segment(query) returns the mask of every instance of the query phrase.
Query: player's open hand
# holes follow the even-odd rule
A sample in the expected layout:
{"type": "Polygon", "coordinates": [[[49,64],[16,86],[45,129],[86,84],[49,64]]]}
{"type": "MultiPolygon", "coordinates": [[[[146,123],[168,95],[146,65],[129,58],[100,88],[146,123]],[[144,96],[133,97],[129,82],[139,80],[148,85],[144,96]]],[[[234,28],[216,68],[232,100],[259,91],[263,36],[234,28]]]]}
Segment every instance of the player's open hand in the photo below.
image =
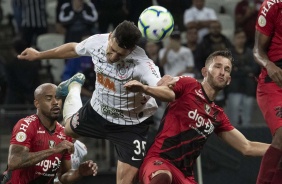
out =
{"type": "Polygon", "coordinates": [[[38,59],[39,52],[36,50],[32,48],[28,48],[24,50],[21,54],[16,57],[21,60],[26,60],[33,61],[38,59]]]}
{"type": "Polygon", "coordinates": [[[268,62],[267,67],[266,65],[267,72],[270,78],[280,87],[282,87],[282,69],[278,67],[272,62],[268,62]]]}
{"type": "Polygon", "coordinates": [[[173,77],[169,75],[165,75],[158,81],[157,85],[160,86],[168,86],[169,88],[173,88],[178,80],[179,80],[179,77],[173,77]]]}
{"type": "Polygon", "coordinates": [[[138,81],[134,80],[127,82],[124,86],[126,89],[127,90],[131,92],[143,92],[145,87],[145,85],[144,85],[138,81]]]}
{"type": "Polygon", "coordinates": [[[83,176],[89,176],[91,175],[96,176],[97,174],[98,168],[97,164],[92,161],[93,160],[90,160],[86,161],[80,164],[79,169],[78,167],[80,175],[83,176]]]}
{"type": "Polygon", "coordinates": [[[67,140],[64,140],[58,144],[54,147],[55,153],[61,153],[67,151],[69,152],[67,153],[71,153],[70,154],[74,152],[74,144],[71,142],[67,140]]]}

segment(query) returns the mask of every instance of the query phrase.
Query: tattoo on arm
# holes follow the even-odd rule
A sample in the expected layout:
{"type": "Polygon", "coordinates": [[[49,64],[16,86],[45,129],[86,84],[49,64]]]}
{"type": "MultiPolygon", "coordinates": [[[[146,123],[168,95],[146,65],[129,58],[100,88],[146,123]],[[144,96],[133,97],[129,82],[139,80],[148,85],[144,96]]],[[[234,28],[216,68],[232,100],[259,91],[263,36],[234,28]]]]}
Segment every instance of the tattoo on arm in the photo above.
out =
{"type": "Polygon", "coordinates": [[[43,150],[38,152],[29,152],[29,150],[27,147],[23,146],[16,145],[12,145],[10,146],[9,155],[8,162],[9,162],[13,169],[17,169],[34,165],[46,158],[54,153],[52,149],[43,150]]]}

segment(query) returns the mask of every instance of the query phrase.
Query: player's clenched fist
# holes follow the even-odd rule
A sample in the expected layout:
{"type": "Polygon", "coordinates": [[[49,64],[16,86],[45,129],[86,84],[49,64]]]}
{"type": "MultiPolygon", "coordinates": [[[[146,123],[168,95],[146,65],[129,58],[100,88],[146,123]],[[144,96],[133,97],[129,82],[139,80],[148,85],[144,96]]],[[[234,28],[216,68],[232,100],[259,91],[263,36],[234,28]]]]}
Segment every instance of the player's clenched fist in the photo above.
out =
{"type": "Polygon", "coordinates": [[[39,52],[36,50],[32,48],[28,48],[24,50],[21,54],[17,56],[19,60],[20,59],[23,60],[27,60],[32,61],[38,59],[39,52]]]}
{"type": "Polygon", "coordinates": [[[74,147],[73,143],[67,140],[63,140],[63,141],[59,143],[59,144],[54,147],[54,149],[56,153],[60,153],[66,151],[70,152],[68,153],[73,153],[74,151],[74,147]]]}

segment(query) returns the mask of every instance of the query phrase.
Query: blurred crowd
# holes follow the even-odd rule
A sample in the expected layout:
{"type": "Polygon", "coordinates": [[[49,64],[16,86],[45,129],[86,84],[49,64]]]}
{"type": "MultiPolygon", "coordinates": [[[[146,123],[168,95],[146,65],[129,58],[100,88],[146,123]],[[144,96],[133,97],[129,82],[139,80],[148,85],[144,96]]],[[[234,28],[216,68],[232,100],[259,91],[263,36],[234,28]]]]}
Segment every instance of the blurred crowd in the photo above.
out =
{"type": "MultiPolygon", "coordinates": [[[[0,104],[33,104],[33,90],[40,84],[44,82],[51,82],[57,84],[79,72],[85,73],[86,81],[82,93],[83,101],[87,101],[95,88],[95,73],[93,69],[93,64],[90,57],[83,57],[66,60],[61,68],[49,60],[31,62],[18,60],[17,55],[23,51],[26,47],[43,48],[42,44],[55,44],[59,41],[58,37],[54,41],[48,36],[43,43],[38,41],[44,36],[53,34],[60,35],[61,43],[74,42],[79,42],[93,34],[110,32],[116,26],[125,19],[132,21],[137,25],[139,15],[146,8],[152,5],[159,5],[168,9],[174,17],[175,25],[174,30],[168,39],[158,43],[141,40],[139,45],[144,48],[148,55],[158,66],[162,75],[168,74],[173,76],[188,75],[201,80],[201,70],[208,55],[217,50],[228,49],[232,52],[234,59],[231,85],[226,90],[217,96],[216,103],[225,109],[231,121],[235,126],[240,125],[249,126],[251,122],[251,117],[255,104],[256,78],[260,70],[259,66],[254,61],[252,51],[256,19],[262,0],[237,0],[231,11],[227,11],[227,7],[221,6],[216,9],[208,0],[101,0],[11,0],[12,14],[4,15],[0,6],[0,104]]],[[[159,122],[166,104],[159,102],[160,107],[154,121],[159,122]]]]}

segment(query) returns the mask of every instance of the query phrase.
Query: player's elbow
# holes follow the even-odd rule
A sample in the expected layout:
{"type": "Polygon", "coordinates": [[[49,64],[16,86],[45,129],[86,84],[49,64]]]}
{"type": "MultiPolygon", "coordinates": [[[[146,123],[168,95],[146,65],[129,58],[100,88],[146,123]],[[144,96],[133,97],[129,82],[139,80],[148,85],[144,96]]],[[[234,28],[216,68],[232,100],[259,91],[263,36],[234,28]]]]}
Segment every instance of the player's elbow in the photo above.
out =
{"type": "Polygon", "coordinates": [[[11,171],[17,169],[17,164],[14,160],[10,159],[8,159],[8,163],[7,166],[9,171],[11,171]]]}
{"type": "Polygon", "coordinates": [[[250,144],[249,140],[247,143],[243,145],[239,151],[240,151],[242,155],[247,156],[251,156],[252,154],[252,149],[250,145],[250,144]]]}

